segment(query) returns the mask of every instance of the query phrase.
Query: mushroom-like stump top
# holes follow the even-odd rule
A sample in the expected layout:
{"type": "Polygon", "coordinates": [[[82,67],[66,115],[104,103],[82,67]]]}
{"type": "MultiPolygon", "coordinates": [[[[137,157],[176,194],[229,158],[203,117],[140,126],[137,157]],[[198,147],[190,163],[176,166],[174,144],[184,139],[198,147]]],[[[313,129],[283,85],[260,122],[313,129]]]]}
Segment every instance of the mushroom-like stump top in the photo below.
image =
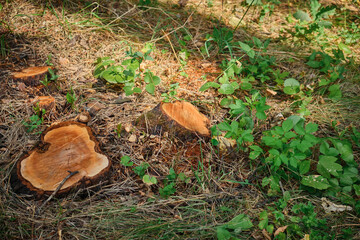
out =
{"type": "Polygon", "coordinates": [[[88,185],[98,180],[106,174],[109,170],[111,163],[107,157],[100,153],[98,143],[92,133],[90,128],[83,124],[75,122],[64,122],[51,127],[44,132],[42,136],[42,140],[43,146],[36,148],[18,162],[17,167],[17,176],[20,181],[28,190],[37,192],[39,194],[50,194],[55,191],[61,182],[69,175],[69,171],[72,172],[79,171],[64,182],[58,193],[64,193],[75,187],[82,185],[88,185]]]}
{"type": "Polygon", "coordinates": [[[209,129],[210,121],[206,116],[199,112],[197,108],[188,102],[180,101],[172,103],[162,103],[156,106],[154,109],[143,115],[138,119],[137,118],[136,124],[141,130],[148,131],[152,134],[159,134],[162,132],[167,132],[171,135],[174,135],[178,137],[188,139],[194,137],[194,135],[198,135],[206,137],[210,137],[210,133],[209,129]]]}
{"type": "Polygon", "coordinates": [[[15,80],[22,81],[27,85],[34,86],[39,85],[41,84],[40,80],[48,73],[50,66],[43,66],[41,67],[31,67],[24,69],[23,69],[19,72],[14,72],[12,75],[14,79],[15,80]]]}

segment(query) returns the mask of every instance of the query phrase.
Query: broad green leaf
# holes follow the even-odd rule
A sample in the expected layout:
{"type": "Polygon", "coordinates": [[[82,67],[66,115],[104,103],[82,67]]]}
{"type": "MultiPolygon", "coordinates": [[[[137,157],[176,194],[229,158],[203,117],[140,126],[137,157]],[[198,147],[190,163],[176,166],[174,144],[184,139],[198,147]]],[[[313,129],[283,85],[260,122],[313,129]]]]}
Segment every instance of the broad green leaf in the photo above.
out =
{"type": "Polygon", "coordinates": [[[242,82],[241,85],[240,84],[242,90],[246,90],[247,91],[252,89],[252,84],[248,82],[242,82]]]}
{"type": "Polygon", "coordinates": [[[298,10],[297,12],[293,14],[294,18],[302,21],[306,21],[308,22],[312,21],[312,20],[308,13],[305,12],[301,10],[298,10]]]}
{"type": "Polygon", "coordinates": [[[251,228],[253,225],[250,219],[247,215],[243,214],[239,214],[239,215],[235,217],[227,223],[224,226],[228,229],[232,229],[238,231],[246,230],[251,228]]]}
{"type": "MultiPolygon", "coordinates": [[[[326,7],[321,7],[319,11],[316,12],[316,15],[314,15],[316,20],[319,20],[323,18],[327,18],[329,16],[334,14],[336,10],[337,6],[335,5],[330,5],[326,7]]],[[[316,1],[314,0],[313,0],[311,1],[316,1]]]]}
{"type": "Polygon", "coordinates": [[[348,54],[351,54],[352,52],[350,48],[346,45],[342,43],[339,43],[338,45],[339,49],[348,54]]]}
{"type": "Polygon", "coordinates": [[[274,149],[270,149],[268,152],[273,155],[276,156],[280,155],[280,152],[278,150],[274,149]]]}
{"type": "Polygon", "coordinates": [[[293,138],[297,136],[296,133],[295,133],[291,131],[292,132],[288,132],[283,135],[288,139],[289,139],[293,138]]]}
{"type": "Polygon", "coordinates": [[[251,145],[249,148],[253,150],[253,151],[250,152],[249,157],[249,158],[254,160],[255,159],[263,152],[262,148],[258,147],[260,146],[255,145],[251,145]]]}
{"type": "Polygon", "coordinates": [[[332,22],[328,21],[322,21],[318,22],[318,24],[320,27],[331,28],[332,24],[332,22]]]}
{"type": "Polygon", "coordinates": [[[216,228],[217,235],[217,239],[220,240],[230,240],[232,237],[231,233],[224,227],[222,226],[216,228]]]}
{"type": "Polygon", "coordinates": [[[204,91],[212,87],[217,88],[221,87],[220,86],[218,83],[212,82],[207,82],[201,86],[199,90],[200,91],[204,91]]]}
{"type": "Polygon", "coordinates": [[[283,132],[288,132],[293,128],[293,124],[294,125],[292,120],[290,119],[285,120],[282,124],[282,129],[285,131],[283,132]]]}
{"type": "Polygon", "coordinates": [[[284,89],[283,89],[285,93],[290,95],[295,94],[300,91],[300,87],[299,89],[300,84],[297,80],[293,78],[289,78],[284,81],[284,89]]]}
{"type": "Polygon", "coordinates": [[[246,53],[250,58],[254,58],[255,56],[255,51],[252,49],[251,48],[249,45],[239,41],[238,43],[239,43],[241,49],[246,52],[246,53]]]}
{"type": "Polygon", "coordinates": [[[354,184],[353,187],[355,191],[355,194],[359,196],[360,196],[360,185],[354,184]]]}
{"type": "Polygon", "coordinates": [[[328,143],[324,141],[320,146],[320,152],[325,155],[330,156],[335,156],[339,155],[339,151],[335,148],[330,147],[328,143]]]}
{"type": "Polygon", "coordinates": [[[264,112],[256,112],[256,117],[261,120],[265,120],[267,116],[266,115],[264,112]]]}
{"type": "Polygon", "coordinates": [[[299,173],[302,174],[307,174],[305,173],[309,172],[310,168],[310,165],[311,161],[309,160],[304,160],[306,161],[302,161],[299,166],[299,173]]]}
{"type": "Polygon", "coordinates": [[[153,83],[148,83],[150,84],[147,84],[145,88],[147,92],[153,95],[154,95],[155,87],[153,83]]]}
{"type": "Polygon", "coordinates": [[[318,125],[314,123],[310,123],[306,125],[305,129],[306,133],[313,133],[317,131],[318,129],[318,125]]]}
{"type": "Polygon", "coordinates": [[[336,163],[337,159],[336,157],[328,156],[320,156],[319,158],[319,162],[317,166],[317,171],[323,176],[327,178],[330,178],[330,175],[337,177],[339,176],[339,172],[342,171],[342,167],[340,164],[336,163]]]}
{"type": "Polygon", "coordinates": [[[131,161],[130,157],[126,155],[122,157],[121,158],[121,164],[125,166],[131,166],[135,163],[131,162],[131,161]]]}
{"type": "Polygon", "coordinates": [[[234,88],[231,84],[227,83],[223,84],[222,84],[219,89],[219,91],[218,89],[219,93],[224,94],[233,94],[234,92],[234,88]]]}
{"type": "Polygon", "coordinates": [[[260,221],[258,226],[259,226],[260,229],[264,229],[268,224],[268,213],[265,211],[264,211],[260,213],[259,216],[260,221]]]}
{"type": "Polygon", "coordinates": [[[142,179],[144,183],[146,183],[148,185],[156,184],[157,183],[157,179],[155,177],[151,176],[150,176],[146,174],[147,175],[144,175],[142,179]]]}
{"type": "Polygon", "coordinates": [[[133,90],[134,93],[141,93],[141,89],[137,87],[134,87],[133,90]]]}
{"type": "Polygon", "coordinates": [[[330,185],[327,179],[321,176],[317,175],[309,175],[311,176],[307,176],[302,179],[301,183],[306,186],[312,187],[316,189],[322,190],[326,189],[330,187],[330,185]]]}
{"type": "Polygon", "coordinates": [[[232,131],[232,128],[229,123],[225,122],[222,122],[217,125],[220,130],[223,131],[232,131]]]}
{"type": "Polygon", "coordinates": [[[336,100],[340,100],[342,96],[342,92],[341,91],[340,86],[339,84],[335,84],[331,86],[328,89],[330,93],[328,96],[330,99],[336,100]]]}
{"type": "Polygon", "coordinates": [[[306,134],[305,130],[303,126],[305,124],[303,124],[304,122],[303,121],[299,121],[294,127],[295,132],[300,135],[304,135],[306,134]]]}
{"type": "Polygon", "coordinates": [[[316,16],[319,12],[319,10],[321,6],[321,4],[317,1],[319,0],[310,0],[310,7],[311,13],[313,17],[317,17],[316,16]]]}
{"type": "Polygon", "coordinates": [[[334,140],[332,140],[333,143],[336,149],[340,152],[341,156],[341,157],[345,162],[350,163],[354,163],[354,157],[352,149],[350,145],[351,144],[344,143],[340,141],[334,140]]]}
{"type": "Polygon", "coordinates": [[[316,69],[317,68],[321,67],[321,62],[312,60],[311,60],[306,63],[306,64],[311,67],[316,69]]]}

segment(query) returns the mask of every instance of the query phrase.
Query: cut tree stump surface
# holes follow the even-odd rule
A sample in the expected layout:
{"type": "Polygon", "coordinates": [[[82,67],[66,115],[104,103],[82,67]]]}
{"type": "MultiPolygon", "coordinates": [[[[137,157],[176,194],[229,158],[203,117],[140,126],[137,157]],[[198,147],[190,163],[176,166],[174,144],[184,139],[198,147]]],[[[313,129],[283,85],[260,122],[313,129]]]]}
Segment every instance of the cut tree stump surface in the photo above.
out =
{"type": "Polygon", "coordinates": [[[34,107],[38,107],[37,106],[41,109],[45,109],[47,113],[55,108],[55,98],[51,96],[38,96],[34,98],[32,102],[33,102],[34,107]]]}
{"type": "Polygon", "coordinates": [[[50,194],[59,186],[60,182],[68,176],[69,172],[80,172],[67,180],[58,193],[62,193],[66,192],[72,188],[81,185],[88,185],[98,180],[106,174],[110,167],[111,163],[107,157],[100,153],[98,143],[92,133],[90,128],[83,124],[75,122],[65,122],[51,127],[43,133],[42,138],[43,146],[36,148],[18,162],[17,167],[17,175],[20,182],[30,190],[41,194],[45,193],[50,194]]]}
{"type": "Polygon", "coordinates": [[[14,72],[12,75],[14,80],[21,81],[25,83],[26,85],[31,86],[36,86],[41,84],[40,80],[44,80],[43,79],[46,74],[48,74],[49,68],[53,68],[49,66],[43,66],[41,67],[31,67],[24,69],[23,69],[19,72],[14,72]]]}
{"type": "Polygon", "coordinates": [[[200,135],[206,137],[210,137],[210,133],[209,129],[210,121],[206,116],[199,112],[197,108],[188,102],[180,101],[172,103],[161,103],[152,110],[137,119],[136,124],[141,130],[146,131],[150,131],[150,134],[159,134],[167,132],[171,135],[174,135],[178,137],[188,139],[196,135],[200,135]]]}

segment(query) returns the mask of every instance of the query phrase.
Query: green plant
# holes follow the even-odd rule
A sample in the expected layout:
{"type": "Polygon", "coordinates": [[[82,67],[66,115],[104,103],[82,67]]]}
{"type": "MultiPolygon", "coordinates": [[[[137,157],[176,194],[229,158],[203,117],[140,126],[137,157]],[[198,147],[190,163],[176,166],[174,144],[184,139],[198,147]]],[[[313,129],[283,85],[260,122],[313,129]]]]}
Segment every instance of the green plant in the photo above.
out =
{"type": "Polygon", "coordinates": [[[120,162],[123,166],[128,167],[133,166],[134,163],[132,162],[130,157],[126,155],[125,155],[121,157],[121,162],[120,162]]]}
{"type": "Polygon", "coordinates": [[[250,219],[247,215],[243,214],[239,214],[232,219],[228,222],[216,228],[217,238],[218,240],[222,240],[237,239],[236,236],[238,236],[244,231],[248,230],[253,227],[253,225],[250,219]]]}
{"type": "MultiPolygon", "coordinates": [[[[322,48],[329,46],[328,40],[326,36],[325,28],[332,28],[332,22],[326,20],[335,13],[336,7],[335,5],[324,7],[316,0],[310,0],[310,8],[311,16],[307,13],[299,9],[296,13],[292,14],[295,19],[299,20],[295,26],[295,31],[289,30],[288,31],[292,36],[298,39],[303,39],[308,42],[317,41],[322,48]]],[[[292,23],[293,19],[291,17],[289,17],[287,22],[292,23]]]]}
{"type": "Polygon", "coordinates": [[[50,75],[50,79],[48,79],[48,75],[45,75],[45,77],[43,81],[39,81],[45,86],[49,86],[48,85],[51,81],[55,81],[57,80],[59,76],[55,74],[54,69],[53,71],[50,67],[48,70],[50,75]]]}
{"type": "Polygon", "coordinates": [[[248,60],[246,59],[242,60],[243,68],[243,73],[247,76],[252,76],[256,79],[261,81],[262,83],[268,80],[270,80],[274,72],[272,68],[275,64],[275,60],[276,60],[274,56],[270,56],[266,54],[270,41],[270,39],[268,39],[263,42],[259,39],[254,36],[252,40],[246,43],[238,42],[239,48],[248,56],[248,60]],[[254,49],[259,49],[255,52],[254,49]]]}
{"type": "Polygon", "coordinates": [[[261,6],[262,10],[260,11],[259,22],[262,22],[264,19],[266,15],[271,16],[274,10],[275,6],[274,4],[280,4],[280,1],[276,0],[269,0],[267,1],[265,0],[266,4],[265,4],[260,0],[247,0],[246,3],[251,6],[251,5],[260,6],[261,6]]]}
{"type": "Polygon", "coordinates": [[[70,91],[66,94],[66,99],[68,104],[70,104],[71,108],[74,109],[75,109],[75,104],[77,100],[77,97],[75,92],[72,87],[70,87],[70,91]]]}
{"type": "MultiPolygon", "coordinates": [[[[25,127],[27,132],[30,133],[32,132],[39,127],[43,123],[44,119],[35,114],[36,115],[32,115],[29,119],[29,121],[24,121],[22,122],[25,127]]],[[[40,134],[42,132],[36,132],[36,134],[40,134]]]]}
{"type": "Polygon", "coordinates": [[[294,205],[291,210],[294,214],[298,215],[291,218],[292,225],[291,225],[289,230],[296,234],[300,237],[300,236],[304,236],[304,233],[309,233],[310,239],[333,239],[334,235],[332,233],[328,233],[328,227],[326,224],[326,220],[317,218],[317,214],[315,210],[314,212],[314,207],[309,200],[308,204],[304,204],[302,203],[294,205]]]}
{"type": "Polygon", "coordinates": [[[339,198],[342,202],[350,204],[355,204],[355,201],[352,196],[355,195],[360,196],[360,177],[358,169],[358,163],[355,162],[351,145],[348,141],[343,141],[332,138],[325,138],[320,145],[320,153],[319,160],[316,167],[317,174],[309,175],[302,179],[301,184],[320,190],[325,190],[326,195],[339,198]]]}
{"type": "Polygon", "coordinates": [[[175,84],[171,84],[168,92],[164,93],[161,94],[161,97],[163,97],[163,102],[173,102],[175,100],[180,100],[176,97],[177,93],[176,89],[180,88],[179,87],[179,83],[173,83],[175,84]]]}
{"type": "Polygon", "coordinates": [[[359,25],[354,22],[352,22],[350,28],[342,28],[342,30],[340,30],[340,34],[345,40],[345,44],[354,44],[360,40],[360,29],[359,25]]]}
{"type": "Polygon", "coordinates": [[[226,51],[224,50],[230,51],[229,52],[232,57],[232,51],[233,31],[227,28],[221,28],[219,29],[215,27],[213,31],[212,35],[207,35],[206,38],[207,39],[204,46],[206,54],[210,56],[209,52],[217,46],[218,48],[218,54],[222,53],[226,53],[226,51]],[[215,45],[211,43],[214,41],[215,45]]]}
{"type": "Polygon", "coordinates": [[[327,90],[329,93],[328,97],[334,100],[339,100],[342,96],[339,84],[333,84],[337,81],[343,79],[343,74],[345,70],[344,66],[340,64],[345,58],[343,53],[341,49],[334,50],[333,48],[333,52],[334,58],[323,52],[319,52],[315,51],[310,55],[306,64],[311,67],[317,69],[324,74],[319,83],[318,84],[320,94],[324,94],[327,90]]]}
{"type": "MultiPolygon", "coordinates": [[[[271,107],[266,104],[266,98],[261,96],[259,92],[255,92],[251,97],[245,97],[245,102],[237,98],[234,103],[229,105],[230,111],[229,110],[230,115],[229,119],[216,125],[211,128],[212,135],[215,136],[221,135],[221,132],[225,132],[225,137],[235,139],[237,144],[240,148],[246,142],[253,142],[254,138],[252,134],[254,126],[254,121],[255,117],[261,120],[265,120],[266,116],[265,111],[271,107]]],[[[212,139],[212,143],[217,146],[218,142],[216,139],[212,139]]]]}
{"type": "Polygon", "coordinates": [[[47,56],[47,60],[44,62],[49,66],[53,66],[52,59],[52,54],[50,54],[47,56]]]}
{"type": "MultiPolygon", "coordinates": [[[[262,139],[263,144],[269,148],[268,153],[262,160],[265,164],[269,166],[271,173],[269,177],[265,177],[262,181],[262,187],[270,186],[269,193],[270,195],[275,194],[280,190],[279,182],[281,178],[288,181],[289,177],[288,174],[298,180],[300,176],[309,172],[311,162],[309,159],[312,155],[312,148],[320,141],[312,133],[316,132],[318,127],[315,123],[310,123],[304,126],[304,120],[297,116],[292,116],[283,122],[281,126],[277,126],[268,131],[264,132],[262,139]],[[290,170],[290,173],[286,174],[285,169],[290,170]]],[[[263,153],[262,149],[256,146],[250,154],[250,158],[255,159],[263,153]]]]}
{"type": "MultiPolygon", "coordinates": [[[[44,122],[44,118],[46,111],[45,109],[41,109],[39,106],[39,103],[37,103],[36,106],[33,107],[35,114],[32,115],[29,119],[29,121],[23,121],[22,123],[25,127],[26,128],[28,133],[30,133],[32,132],[40,126],[44,122]]],[[[42,132],[37,132],[34,134],[39,134],[42,132]]]]}
{"type": "Polygon", "coordinates": [[[169,174],[163,182],[164,186],[163,188],[159,188],[159,192],[161,197],[166,198],[167,198],[171,195],[172,195],[176,192],[175,183],[176,185],[176,180],[178,176],[175,172],[173,168],[171,168],[169,172],[169,174]]]}
{"type": "MultiPolygon", "coordinates": [[[[133,169],[134,173],[136,173],[142,180],[145,184],[150,185],[157,184],[157,180],[156,177],[146,174],[146,170],[148,169],[150,165],[148,163],[144,162],[141,163],[141,164],[137,166],[133,169]]],[[[128,158],[125,158],[124,163],[128,165],[131,164],[128,160],[128,158]]]]}
{"type": "Polygon", "coordinates": [[[117,125],[115,131],[115,132],[117,135],[119,139],[121,136],[122,128],[122,124],[121,123],[117,125]]]}
{"type": "Polygon", "coordinates": [[[115,61],[110,59],[109,57],[98,58],[96,64],[94,72],[94,77],[101,78],[112,84],[122,84],[122,87],[127,96],[136,93],[140,93],[141,91],[140,87],[135,87],[136,79],[140,79],[143,74],[144,80],[146,84],[145,88],[150,94],[154,94],[155,88],[161,81],[159,77],[154,75],[151,71],[147,70],[142,74],[140,71],[140,66],[143,61],[148,60],[153,61],[149,54],[153,51],[153,44],[147,43],[143,49],[139,52],[132,52],[131,47],[126,53],[127,58],[122,61],[121,65],[114,65],[115,61]]]}
{"type": "Polygon", "coordinates": [[[146,7],[155,6],[157,5],[157,0],[139,0],[138,4],[140,8],[146,9],[146,7]]]}
{"type": "Polygon", "coordinates": [[[207,82],[200,87],[199,91],[205,91],[210,88],[217,88],[219,93],[221,94],[230,95],[232,94],[240,87],[238,82],[234,81],[229,81],[235,79],[235,74],[240,74],[241,70],[241,65],[237,65],[238,61],[234,59],[232,59],[228,64],[226,69],[223,72],[217,79],[218,79],[219,83],[215,82],[207,82]]]}

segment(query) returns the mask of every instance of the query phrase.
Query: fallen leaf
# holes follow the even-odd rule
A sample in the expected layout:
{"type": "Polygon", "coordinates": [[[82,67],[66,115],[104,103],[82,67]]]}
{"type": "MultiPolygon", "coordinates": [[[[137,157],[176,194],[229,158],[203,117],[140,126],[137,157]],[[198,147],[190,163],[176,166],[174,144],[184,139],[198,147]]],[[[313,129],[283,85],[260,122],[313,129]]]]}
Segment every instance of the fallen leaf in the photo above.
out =
{"type": "Polygon", "coordinates": [[[134,143],[135,143],[137,139],[136,134],[135,136],[134,134],[130,136],[128,140],[129,142],[134,143]]]}
{"type": "Polygon", "coordinates": [[[60,65],[64,66],[69,64],[71,62],[66,58],[64,58],[60,57],[59,60],[60,65]]]}
{"type": "Polygon", "coordinates": [[[288,226],[286,225],[287,226],[280,227],[275,231],[274,236],[276,236],[280,233],[282,233],[286,230],[288,226]]]}
{"type": "Polygon", "coordinates": [[[305,234],[303,239],[301,240],[310,240],[310,235],[309,234],[305,234]]]}
{"type": "Polygon", "coordinates": [[[266,239],[271,240],[271,237],[268,232],[264,229],[263,228],[262,233],[263,235],[266,239]]]}
{"type": "Polygon", "coordinates": [[[266,89],[266,92],[274,96],[277,95],[277,92],[270,89],[266,89]]]}
{"type": "Polygon", "coordinates": [[[322,202],[321,204],[324,209],[326,213],[336,212],[351,211],[352,211],[352,207],[344,205],[339,205],[334,203],[330,201],[324,197],[320,199],[322,200],[322,202]]]}
{"type": "Polygon", "coordinates": [[[27,91],[26,86],[23,82],[19,82],[21,83],[18,83],[18,90],[22,92],[26,92],[27,91]]]}

